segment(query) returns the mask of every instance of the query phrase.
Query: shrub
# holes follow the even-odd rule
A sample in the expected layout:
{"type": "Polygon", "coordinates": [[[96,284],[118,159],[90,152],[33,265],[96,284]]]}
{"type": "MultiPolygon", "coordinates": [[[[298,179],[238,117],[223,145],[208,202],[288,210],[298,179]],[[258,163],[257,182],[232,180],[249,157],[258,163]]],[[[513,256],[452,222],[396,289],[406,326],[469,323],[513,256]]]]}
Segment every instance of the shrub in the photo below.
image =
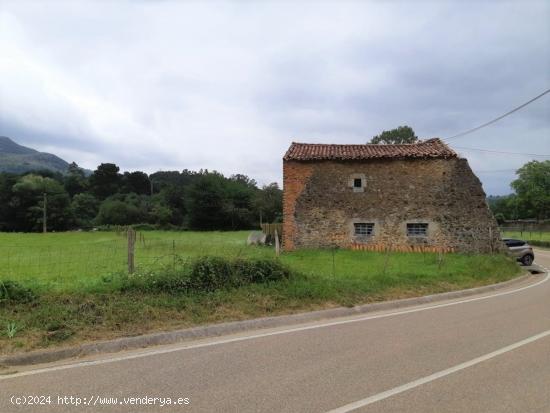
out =
{"type": "Polygon", "coordinates": [[[238,259],[233,262],[233,270],[238,276],[240,280],[246,284],[251,283],[258,283],[276,281],[283,279],[287,279],[290,275],[290,271],[277,260],[263,259],[248,260],[242,259],[238,259]]]}
{"type": "Polygon", "coordinates": [[[232,260],[219,257],[201,257],[194,261],[191,268],[190,279],[190,285],[193,289],[205,291],[211,291],[220,288],[236,287],[254,283],[261,283],[285,279],[289,277],[290,271],[277,260],[261,259],[236,259],[232,260]]]}
{"type": "Polygon", "coordinates": [[[33,301],[36,297],[32,290],[23,286],[16,281],[8,280],[0,281],[0,304],[8,302],[17,303],[27,303],[33,301]]]}
{"type": "Polygon", "coordinates": [[[550,248],[550,241],[536,240],[528,240],[527,242],[532,245],[537,246],[543,247],[550,248]]]}
{"type": "Polygon", "coordinates": [[[167,267],[159,272],[147,271],[137,271],[133,275],[121,275],[121,287],[122,291],[135,290],[146,292],[166,292],[171,293],[194,292],[208,292],[226,288],[238,287],[254,283],[263,283],[287,279],[290,275],[290,271],[277,260],[261,259],[230,259],[213,256],[205,256],[196,259],[189,263],[182,262],[175,268],[167,267]]]}
{"type": "Polygon", "coordinates": [[[175,271],[171,269],[163,271],[148,271],[138,270],[133,274],[128,274],[124,273],[119,275],[120,279],[120,291],[138,291],[146,293],[156,293],[160,292],[175,293],[181,293],[189,291],[189,282],[187,272],[175,271]]]}
{"type": "Polygon", "coordinates": [[[233,267],[231,261],[225,258],[210,256],[205,256],[197,259],[191,264],[190,277],[190,288],[201,291],[212,291],[220,288],[232,286],[237,284],[237,280],[234,276],[233,267]]]}

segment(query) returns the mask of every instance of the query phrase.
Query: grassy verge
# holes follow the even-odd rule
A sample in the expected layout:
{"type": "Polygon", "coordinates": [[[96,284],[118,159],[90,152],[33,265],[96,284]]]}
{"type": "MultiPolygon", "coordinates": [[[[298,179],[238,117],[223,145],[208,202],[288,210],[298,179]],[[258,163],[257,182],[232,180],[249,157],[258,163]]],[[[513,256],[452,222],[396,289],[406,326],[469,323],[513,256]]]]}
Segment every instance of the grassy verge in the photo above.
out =
{"type": "Polygon", "coordinates": [[[506,231],[501,235],[505,238],[510,238],[521,239],[526,241],[533,246],[545,248],[550,248],[550,232],[546,231],[506,231]]]}
{"type": "MultiPolygon", "coordinates": [[[[277,278],[259,277],[242,283],[240,279],[222,285],[207,275],[201,279],[208,279],[208,284],[196,284],[189,270],[190,256],[178,256],[154,271],[143,265],[137,275],[129,279],[122,271],[100,272],[93,277],[56,278],[51,276],[33,279],[24,276],[18,277],[18,284],[31,290],[38,297],[0,303],[0,349],[2,354],[58,345],[69,345],[92,340],[139,334],[166,329],[188,327],[197,325],[341,306],[346,306],[473,287],[507,280],[518,274],[520,270],[514,261],[504,256],[447,254],[441,262],[436,254],[383,253],[354,251],[305,250],[282,255],[278,262],[289,272],[277,278]]],[[[230,247],[231,254],[215,254],[221,256],[236,255],[242,260],[260,260],[273,255],[270,248],[249,248],[235,255],[235,248],[230,247]]],[[[243,250],[240,242],[237,250],[243,250]]]]}
{"type": "Polygon", "coordinates": [[[546,231],[531,231],[527,230],[525,231],[505,231],[501,234],[503,238],[512,238],[528,240],[532,240],[550,242],[550,232],[546,231]]]}

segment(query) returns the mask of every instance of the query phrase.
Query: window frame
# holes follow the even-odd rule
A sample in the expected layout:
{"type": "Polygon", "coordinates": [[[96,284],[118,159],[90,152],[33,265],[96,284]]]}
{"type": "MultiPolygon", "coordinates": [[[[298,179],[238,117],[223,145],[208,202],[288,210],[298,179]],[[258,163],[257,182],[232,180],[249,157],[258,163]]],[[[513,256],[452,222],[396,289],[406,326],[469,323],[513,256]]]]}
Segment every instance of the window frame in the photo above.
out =
{"type": "Polygon", "coordinates": [[[371,237],[374,235],[374,231],[375,223],[373,222],[354,222],[353,225],[354,232],[354,236],[362,238],[371,237]],[[364,225],[364,232],[360,231],[358,233],[358,229],[362,228],[364,225]]]}
{"type": "Polygon", "coordinates": [[[429,223],[425,222],[406,222],[406,233],[407,237],[416,238],[427,238],[429,230],[429,223]]]}

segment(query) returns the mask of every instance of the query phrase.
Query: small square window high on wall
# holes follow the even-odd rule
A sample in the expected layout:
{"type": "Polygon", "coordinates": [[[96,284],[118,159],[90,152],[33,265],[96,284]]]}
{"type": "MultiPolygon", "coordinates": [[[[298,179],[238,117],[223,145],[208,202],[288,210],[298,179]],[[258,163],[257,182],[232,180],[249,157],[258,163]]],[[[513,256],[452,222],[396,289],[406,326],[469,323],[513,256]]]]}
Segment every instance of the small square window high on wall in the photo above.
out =
{"type": "Polygon", "coordinates": [[[374,223],[354,223],[354,234],[357,236],[372,236],[373,234],[374,227],[374,223]]]}
{"type": "Polygon", "coordinates": [[[427,237],[428,225],[427,223],[407,223],[407,236],[412,237],[427,237]]]}
{"type": "Polygon", "coordinates": [[[353,187],[356,188],[361,188],[362,186],[362,179],[360,178],[355,178],[353,182],[353,187]]]}

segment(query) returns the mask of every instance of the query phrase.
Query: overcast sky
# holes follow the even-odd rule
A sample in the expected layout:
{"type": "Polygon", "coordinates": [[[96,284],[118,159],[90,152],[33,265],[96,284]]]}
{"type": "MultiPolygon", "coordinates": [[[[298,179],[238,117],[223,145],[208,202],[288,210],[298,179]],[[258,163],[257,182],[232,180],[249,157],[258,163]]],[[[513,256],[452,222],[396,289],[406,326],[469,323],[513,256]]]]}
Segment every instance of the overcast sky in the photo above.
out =
{"type": "MultiPolygon", "coordinates": [[[[228,174],[245,173],[263,184],[282,180],[282,156],[291,142],[364,143],[379,132],[405,124],[412,126],[420,138],[447,137],[486,122],[550,88],[550,1],[399,2],[395,1],[357,2],[282,1],[199,2],[169,1],[0,1],[0,133],[28,146],[57,155],[93,170],[100,162],[114,162],[124,170],[174,170],[207,168],[228,174]]],[[[524,109],[481,131],[452,141],[453,146],[545,154],[548,158],[486,153],[460,149],[482,181],[487,194],[507,194],[515,169],[531,159],[550,159],[550,93],[524,109]]]]}

